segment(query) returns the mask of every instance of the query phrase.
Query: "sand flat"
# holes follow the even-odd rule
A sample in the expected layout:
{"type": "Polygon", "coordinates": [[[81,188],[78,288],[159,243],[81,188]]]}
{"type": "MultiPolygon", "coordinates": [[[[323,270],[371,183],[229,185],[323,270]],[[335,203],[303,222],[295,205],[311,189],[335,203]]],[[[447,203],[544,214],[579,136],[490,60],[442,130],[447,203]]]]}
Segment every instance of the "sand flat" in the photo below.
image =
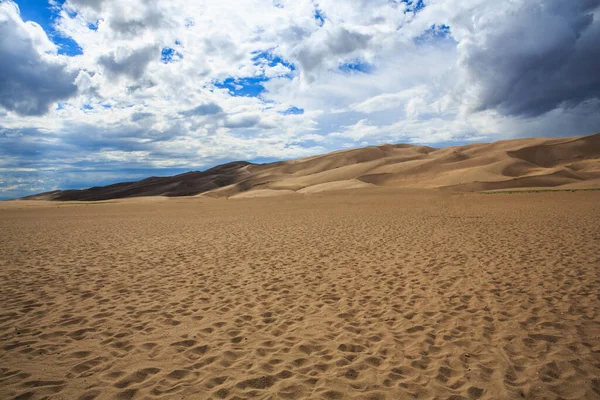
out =
{"type": "Polygon", "coordinates": [[[0,207],[0,398],[5,399],[186,399],[414,399],[600,399],[600,192],[501,194],[462,194],[378,188],[321,194],[242,199],[181,198],[158,201],[114,201],[107,203],[4,202],[0,207]]]}

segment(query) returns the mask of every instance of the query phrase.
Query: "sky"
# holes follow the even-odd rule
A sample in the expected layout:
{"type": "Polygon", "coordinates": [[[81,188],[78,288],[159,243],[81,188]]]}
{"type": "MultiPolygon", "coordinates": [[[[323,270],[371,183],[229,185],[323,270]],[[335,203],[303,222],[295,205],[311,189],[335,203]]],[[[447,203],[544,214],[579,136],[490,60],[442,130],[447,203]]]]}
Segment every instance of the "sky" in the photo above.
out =
{"type": "Polygon", "coordinates": [[[297,158],[341,149],[388,143],[426,144],[434,147],[525,137],[563,137],[600,133],[600,0],[195,0],[0,0],[0,200],[51,190],[87,187],[202,169],[235,159],[262,162],[297,158]]]}

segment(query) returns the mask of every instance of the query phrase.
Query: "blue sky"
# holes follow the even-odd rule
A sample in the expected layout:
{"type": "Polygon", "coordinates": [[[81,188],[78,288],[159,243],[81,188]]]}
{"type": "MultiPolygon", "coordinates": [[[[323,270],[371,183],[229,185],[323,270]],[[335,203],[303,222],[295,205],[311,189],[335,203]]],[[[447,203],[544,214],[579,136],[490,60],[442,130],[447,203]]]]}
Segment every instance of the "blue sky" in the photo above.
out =
{"type": "Polygon", "coordinates": [[[38,23],[44,30],[52,42],[58,46],[58,53],[70,56],[82,54],[82,50],[73,38],[63,34],[59,31],[55,30],[54,27],[57,18],[59,17],[61,8],[65,0],[57,0],[52,3],[46,0],[22,0],[17,2],[21,12],[21,18],[26,21],[32,21],[38,23]]]}
{"type": "Polygon", "coordinates": [[[319,0],[241,0],[203,0],[198,2],[126,0],[1,0],[0,5],[0,200],[48,190],[84,187],[203,169],[231,160],[271,161],[301,157],[347,148],[386,143],[408,143],[438,146],[521,137],[586,135],[600,131],[600,79],[594,71],[600,70],[598,0],[592,0],[573,8],[559,0],[499,2],[488,0],[319,0]]]}

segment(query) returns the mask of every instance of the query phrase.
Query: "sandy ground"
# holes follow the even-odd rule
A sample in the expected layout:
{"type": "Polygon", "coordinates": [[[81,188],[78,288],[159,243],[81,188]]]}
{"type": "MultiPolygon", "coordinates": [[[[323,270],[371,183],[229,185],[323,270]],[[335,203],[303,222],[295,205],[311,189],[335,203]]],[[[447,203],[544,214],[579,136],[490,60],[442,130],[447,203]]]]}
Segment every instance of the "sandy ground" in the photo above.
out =
{"type": "Polygon", "coordinates": [[[0,203],[0,398],[5,399],[186,399],[304,399],[591,399],[600,397],[600,192],[505,194],[457,194],[379,189],[335,193],[246,199],[185,198],[84,204],[33,202],[0,203]]]}

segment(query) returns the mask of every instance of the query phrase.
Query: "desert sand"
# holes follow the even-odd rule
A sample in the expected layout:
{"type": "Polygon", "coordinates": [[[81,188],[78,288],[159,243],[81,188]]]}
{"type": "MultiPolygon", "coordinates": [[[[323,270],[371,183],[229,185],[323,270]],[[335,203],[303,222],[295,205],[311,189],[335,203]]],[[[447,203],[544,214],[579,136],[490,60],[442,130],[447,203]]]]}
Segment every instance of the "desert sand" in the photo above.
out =
{"type": "Polygon", "coordinates": [[[85,201],[148,196],[188,196],[197,195],[215,197],[264,197],[334,191],[369,187],[432,188],[464,192],[518,188],[552,187],[557,188],[600,188],[600,134],[582,137],[517,139],[439,148],[402,144],[374,146],[339,151],[317,156],[265,164],[255,164],[243,161],[231,162],[200,172],[190,172],[170,177],[152,177],[135,182],[126,182],[80,190],[55,191],[32,196],[28,199],[85,201]]]}
{"type": "Polygon", "coordinates": [[[321,192],[322,186],[293,195],[232,199],[203,197],[130,199],[97,203],[22,201],[0,203],[0,398],[7,399],[583,399],[600,398],[600,191],[510,194],[457,193],[432,190],[369,188],[350,180],[331,192],[321,192]]]}

